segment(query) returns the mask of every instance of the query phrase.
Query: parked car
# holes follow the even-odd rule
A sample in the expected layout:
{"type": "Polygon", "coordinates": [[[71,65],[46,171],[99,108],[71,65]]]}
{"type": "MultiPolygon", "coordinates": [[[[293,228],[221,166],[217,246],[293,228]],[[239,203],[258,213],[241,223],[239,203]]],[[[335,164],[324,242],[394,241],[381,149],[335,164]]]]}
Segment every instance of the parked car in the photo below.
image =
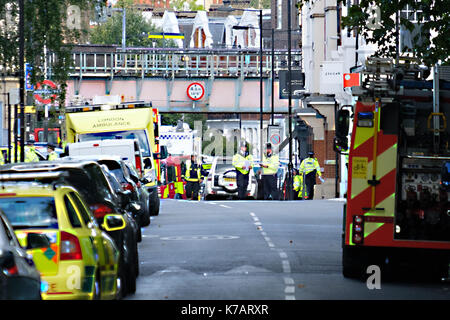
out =
{"type": "MultiPolygon", "coordinates": [[[[28,249],[28,253],[32,255],[34,262],[42,277],[42,299],[114,299],[121,288],[121,279],[118,273],[120,253],[113,239],[100,229],[91,213],[75,188],[63,184],[53,185],[31,182],[14,182],[10,181],[17,179],[21,180],[25,179],[23,174],[0,175],[0,179],[4,181],[0,201],[0,208],[5,214],[13,227],[21,245],[28,249]],[[32,243],[27,242],[30,238],[30,231],[43,235],[48,239],[48,244],[43,249],[34,247],[32,243]]],[[[121,215],[113,214],[104,217],[102,224],[106,230],[116,230],[125,228],[125,221],[121,215]]],[[[32,173],[28,175],[31,179],[48,179],[49,174],[32,173]]],[[[52,176],[60,176],[60,173],[52,176]]]]}
{"type": "MultiPolygon", "coordinates": [[[[0,211],[0,300],[41,300],[41,277],[39,272],[36,268],[32,258],[19,243],[12,226],[3,212],[0,211]]],[[[49,242],[45,236],[30,232],[27,235],[27,243],[30,248],[44,248],[50,245],[49,242]]]]}
{"type": "MultiPolygon", "coordinates": [[[[128,177],[134,182],[140,203],[144,208],[145,212],[147,212],[148,216],[148,224],[144,223],[143,227],[151,224],[150,217],[151,216],[155,215],[156,211],[151,208],[155,203],[151,198],[151,194],[145,186],[147,182],[146,178],[140,178],[139,174],[134,166],[129,163],[125,162],[125,169],[124,167],[125,176],[128,177]]],[[[160,214],[158,210],[156,215],[160,214]]]]}
{"type": "Polygon", "coordinates": [[[59,160],[55,161],[43,161],[36,163],[28,163],[8,164],[0,167],[0,173],[27,173],[50,172],[65,172],[66,174],[60,178],[65,182],[75,187],[88,205],[94,216],[98,224],[115,242],[120,251],[119,273],[123,282],[124,294],[130,293],[134,293],[136,289],[136,280],[139,270],[137,239],[138,226],[130,213],[123,207],[127,202],[123,199],[128,196],[125,192],[117,194],[106,177],[100,165],[94,161],[59,160]],[[102,225],[105,216],[111,214],[119,214],[124,218],[126,225],[124,229],[118,230],[106,230],[102,225]]]}
{"type": "Polygon", "coordinates": [[[134,165],[127,161],[122,161],[119,156],[99,155],[93,155],[89,156],[74,156],[66,157],[63,159],[72,160],[90,160],[95,161],[101,165],[105,165],[111,174],[113,174],[118,181],[120,185],[114,189],[117,192],[129,190],[131,196],[126,199],[128,202],[127,210],[131,212],[137,223],[140,228],[150,225],[149,194],[147,190],[143,191],[138,188],[139,181],[136,183],[130,176],[129,170],[127,166],[131,167],[136,172],[134,165]]]}
{"type": "MultiPolygon", "coordinates": [[[[211,168],[205,182],[204,195],[205,201],[217,196],[221,197],[234,198],[238,196],[238,191],[236,177],[236,170],[232,164],[232,159],[230,158],[215,157],[212,163],[211,168]]],[[[258,186],[255,174],[253,170],[250,171],[249,183],[247,189],[247,196],[252,199],[256,199],[258,192],[258,186]]]]}

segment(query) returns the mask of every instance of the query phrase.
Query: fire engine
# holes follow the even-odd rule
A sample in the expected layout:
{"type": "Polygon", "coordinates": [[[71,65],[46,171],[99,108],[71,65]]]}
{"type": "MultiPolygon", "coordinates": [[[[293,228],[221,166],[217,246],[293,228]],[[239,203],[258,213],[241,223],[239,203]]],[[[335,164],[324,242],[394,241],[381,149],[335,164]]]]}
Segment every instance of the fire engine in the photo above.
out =
{"type": "Polygon", "coordinates": [[[337,111],[335,150],[340,152],[348,151],[348,186],[343,215],[342,260],[344,277],[363,277],[369,265],[377,265],[383,272],[399,266],[415,266],[430,275],[442,278],[448,275],[450,251],[450,233],[449,178],[450,158],[449,139],[450,129],[446,122],[450,115],[450,70],[440,66],[433,67],[432,71],[418,64],[415,60],[405,58],[396,63],[389,59],[369,58],[360,73],[362,81],[360,87],[352,87],[352,94],[359,98],[353,109],[353,119],[350,146],[347,138],[350,125],[350,111],[343,108],[337,111]]]}

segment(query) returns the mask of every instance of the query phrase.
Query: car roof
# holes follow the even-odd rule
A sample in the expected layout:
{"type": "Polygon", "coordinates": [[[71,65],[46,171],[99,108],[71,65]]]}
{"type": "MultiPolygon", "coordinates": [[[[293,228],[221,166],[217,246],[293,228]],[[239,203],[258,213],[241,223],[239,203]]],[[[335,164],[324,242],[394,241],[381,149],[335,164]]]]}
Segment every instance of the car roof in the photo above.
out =
{"type": "Polygon", "coordinates": [[[21,172],[22,171],[36,171],[55,170],[67,168],[82,168],[89,164],[94,164],[98,165],[97,161],[89,160],[67,160],[60,159],[53,161],[44,161],[24,163],[16,163],[6,164],[0,167],[0,172],[11,171],[21,172]]]}
{"type": "Polygon", "coordinates": [[[79,160],[83,160],[90,161],[88,160],[95,161],[115,161],[119,162],[124,161],[119,157],[121,156],[111,155],[104,155],[100,154],[98,155],[83,155],[69,156],[61,158],[63,160],[67,160],[69,161],[74,160],[81,161],[79,160]]]}
{"type": "Polygon", "coordinates": [[[53,196],[59,190],[66,189],[70,189],[73,191],[77,191],[74,187],[68,184],[64,183],[57,183],[53,184],[49,183],[44,183],[33,181],[0,181],[0,198],[5,197],[9,195],[24,196],[53,196]]]}

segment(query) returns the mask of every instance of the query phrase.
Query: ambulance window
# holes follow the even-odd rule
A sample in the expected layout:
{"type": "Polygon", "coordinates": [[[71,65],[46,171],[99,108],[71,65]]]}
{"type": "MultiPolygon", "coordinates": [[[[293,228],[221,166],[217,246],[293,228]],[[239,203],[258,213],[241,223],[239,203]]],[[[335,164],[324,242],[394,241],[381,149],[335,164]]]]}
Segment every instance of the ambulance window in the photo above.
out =
{"type": "Polygon", "coordinates": [[[67,211],[68,217],[73,228],[81,228],[81,223],[76,212],[76,211],[68,197],[67,196],[64,196],[64,201],[67,211]]]}
{"type": "Polygon", "coordinates": [[[87,211],[85,207],[78,196],[74,192],[70,193],[71,196],[80,213],[81,217],[85,224],[86,225],[87,225],[92,222],[93,222],[93,220],[87,211]]]}

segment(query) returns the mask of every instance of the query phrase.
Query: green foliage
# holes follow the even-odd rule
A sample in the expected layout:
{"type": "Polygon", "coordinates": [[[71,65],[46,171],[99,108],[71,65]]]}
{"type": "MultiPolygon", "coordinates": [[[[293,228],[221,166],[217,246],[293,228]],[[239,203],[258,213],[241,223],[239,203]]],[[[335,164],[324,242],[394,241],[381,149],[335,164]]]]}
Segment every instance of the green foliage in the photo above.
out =
{"type": "Polygon", "coordinates": [[[198,5],[195,0],[173,0],[171,1],[170,2],[170,8],[174,10],[180,11],[184,11],[185,6],[189,7],[189,11],[203,11],[204,9],[203,5],[198,5]]]}
{"type": "MultiPolygon", "coordinates": [[[[408,6],[417,12],[418,21],[421,25],[420,36],[416,36],[413,40],[414,49],[413,54],[429,67],[440,61],[446,63],[450,63],[450,15],[449,10],[450,4],[450,0],[360,0],[358,5],[352,5],[349,9],[348,16],[342,18],[343,26],[356,30],[370,43],[375,43],[378,47],[377,56],[384,57],[395,57],[396,53],[396,13],[408,6]],[[372,24],[368,23],[373,15],[374,8],[373,3],[379,8],[380,16],[379,22],[374,29],[372,24]],[[423,40],[420,44],[420,38],[423,40]]],[[[400,24],[409,30],[413,30],[414,26],[411,22],[406,19],[400,18],[400,24]]],[[[342,6],[347,1],[339,0],[342,6]]],[[[308,0],[302,0],[302,4],[310,1],[308,0]]]]}
{"type": "Polygon", "coordinates": [[[260,8],[260,3],[262,9],[267,9],[271,8],[271,0],[251,0],[250,3],[250,7],[255,8],[260,8]]]}
{"type": "MultiPolygon", "coordinates": [[[[176,47],[175,42],[168,40],[157,39],[148,39],[148,33],[158,33],[163,31],[148,22],[147,22],[141,12],[132,8],[127,2],[121,1],[118,5],[126,8],[126,45],[130,47],[152,47],[154,41],[156,47],[176,47]]],[[[93,44],[115,44],[120,45],[122,42],[122,12],[116,11],[112,15],[107,21],[91,29],[90,42],[93,44]]]]}
{"type": "MultiPolygon", "coordinates": [[[[54,54],[56,59],[52,65],[52,80],[59,85],[60,93],[57,99],[58,105],[64,105],[66,90],[66,83],[68,79],[68,71],[71,66],[71,44],[77,41],[85,30],[78,28],[72,28],[67,25],[68,17],[68,8],[72,5],[78,6],[81,12],[86,9],[93,7],[93,1],[85,0],[24,0],[24,33],[25,61],[32,64],[33,70],[30,81],[34,84],[41,81],[45,78],[44,71],[44,47],[50,52],[54,54]]],[[[19,6],[18,1],[0,0],[0,19],[4,25],[0,28],[0,64],[12,74],[19,72],[19,6]]]]}

